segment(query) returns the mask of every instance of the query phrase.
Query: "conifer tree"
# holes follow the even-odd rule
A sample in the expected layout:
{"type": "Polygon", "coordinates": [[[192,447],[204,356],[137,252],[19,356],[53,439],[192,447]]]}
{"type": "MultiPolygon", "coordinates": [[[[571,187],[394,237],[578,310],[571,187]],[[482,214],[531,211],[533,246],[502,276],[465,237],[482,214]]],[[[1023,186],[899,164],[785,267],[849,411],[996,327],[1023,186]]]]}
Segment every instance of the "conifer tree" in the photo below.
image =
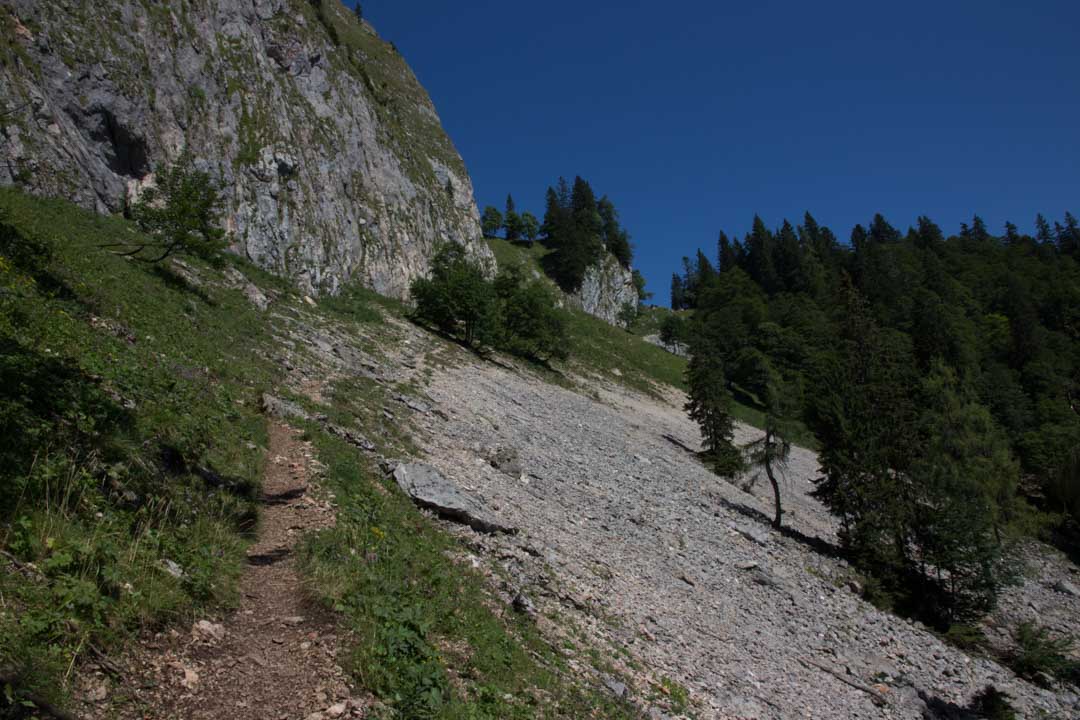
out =
{"type": "Polygon", "coordinates": [[[503,222],[505,230],[505,238],[509,241],[514,242],[520,239],[522,231],[522,225],[521,218],[516,211],[515,204],[511,194],[507,198],[503,222]]]}
{"type": "Polygon", "coordinates": [[[786,469],[792,445],[791,438],[798,412],[794,401],[795,394],[788,388],[768,358],[757,349],[746,349],[740,359],[740,379],[754,379],[748,384],[766,409],[762,437],[746,446],[744,451],[751,467],[763,469],[773,491],[774,501],[773,527],[779,529],[782,525],[783,511],[779,477],[786,469]]]}
{"type": "Polygon", "coordinates": [[[780,280],[775,268],[774,259],[774,240],[772,234],[766,227],[760,217],[755,216],[752,230],[745,243],[746,251],[747,270],[753,280],[759,284],[767,293],[772,294],[780,290],[780,280]]]}
{"type": "Polygon", "coordinates": [[[598,203],[597,209],[601,219],[601,230],[604,244],[606,248],[618,261],[623,267],[629,269],[632,262],[633,253],[629,235],[619,222],[618,213],[612,201],[605,195],[598,203]]]}
{"type": "Polygon", "coordinates": [[[738,256],[729,238],[725,232],[721,231],[719,235],[718,244],[718,268],[719,272],[726,272],[738,266],[739,262],[738,256]]]}
{"type": "Polygon", "coordinates": [[[1018,228],[1014,223],[1007,221],[1005,224],[1005,230],[1006,232],[1005,236],[1006,244],[1011,246],[1019,244],[1021,240],[1018,228]]]}
{"type": "Polygon", "coordinates": [[[1035,221],[1036,229],[1036,240],[1041,244],[1047,245],[1053,242],[1053,236],[1048,222],[1042,214],[1038,214],[1035,221]]]}
{"type": "Polygon", "coordinates": [[[685,293],[685,289],[682,277],[677,273],[672,274],[670,293],[671,301],[670,300],[671,309],[676,311],[687,309],[685,293]]]}
{"type": "Polygon", "coordinates": [[[809,284],[804,265],[804,252],[794,229],[786,219],[776,237],[775,260],[776,269],[780,282],[780,288],[792,293],[805,292],[808,288],[809,284]]]}
{"type": "Polygon", "coordinates": [[[558,246],[559,239],[562,235],[563,221],[565,206],[561,204],[558,194],[554,188],[548,187],[545,198],[545,211],[540,230],[545,239],[545,244],[554,249],[558,246]]]}
{"type": "Polygon", "coordinates": [[[1080,248],[1080,225],[1077,220],[1070,212],[1066,212],[1064,225],[1058,235],[1058,247],[1061,252],[1066,255],[1076,255],[1080,248]]]}
{"type": "Polygon", "coordinates": [[[943,233],[938,225],[925,216],[920,216],[917,221],[917,228],[915,238],[917,245],[922,248],[929,249],[939,248],[944,244],[945,240],[943,233]]]}
{"type": "Polygon", "coordinates": [[[689,391],[686,409],[690,416],[699,424],[706,455],[712,462],[716,473],[726,477],[734,477],[743,469],[743,463],[741,453],[734,443],[734,419],[732,415],[733,399],[728,389],[722,361],[714,354],[707,352],[697,352],[693,351],[687,373],[689,391]]]}

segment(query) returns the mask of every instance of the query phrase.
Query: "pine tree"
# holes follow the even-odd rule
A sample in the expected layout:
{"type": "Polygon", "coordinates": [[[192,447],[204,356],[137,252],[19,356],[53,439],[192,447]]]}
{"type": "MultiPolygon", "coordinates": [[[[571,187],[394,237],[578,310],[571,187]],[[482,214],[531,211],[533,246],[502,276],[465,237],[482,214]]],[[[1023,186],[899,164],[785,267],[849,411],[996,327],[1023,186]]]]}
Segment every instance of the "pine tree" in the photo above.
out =
{"type": "Polygon", "coordinates": [[[915,239],[918,246],[925,249],[932,249],[939,248],[944,244],[945,240],[943,233],[938,225],[925,216],[920,216],[917,221],[917,228],[915,239]]]}
{"type": "Polygon", "coordinates": [[[670,293],[671,299],[670,305],[672,310],[683,310],[688,309],[686,302],[685,288],[682,277],[677,273],[673,273],[672,276],[670,293]]]}
{"type": "Polygon", "coordinates": [[[1058,233],[1057,239],[1059,251],[1063,254],[1068,255],[1075,255],[1080,249],[1080,227],[1077,220],[1070,212],[1066,212],[1065,217],[1065,224],[1058,233]]]}
{"type": "Polygon", "coordinates": [[[1038,214],[1035,221],[1036,229],[1036,239],[1040,244],[1047,245],[1053,243],[1053,236],[1048,222],[1042,214],[1038,214]]]}
{"type": "Polygon", "coordinates": [[[918,520],[910,530],[923,573],[932,573],[943,585],[945,614],[953,621],[977,617],[991,608],[1003,581],[1001,531],[1015,509],[1019,469],[989,412],[966,391],[953,371],[939,362],[923,382],[919,431],[921,450],[910,471],[910,483],[919,508],[918,520]]]}
{"type": "Polygon", "coordinates": [[[747,269],[752,279],[756,282],[769,294],[777,293],[781,288],[780,280],[775,268],[774,257],[774,239],[772,234],[766,227],[760,217],[755,216],[752,230],[745,243],[747,265],[747,269]]]}
{"type": "Polygon", "coordinates": [[[566,181],[560,178],[560,190],[555,194],[560,208],[558,225],[555,229],[554,251],[543,258],[544,268],[565,292],[575,292],[580,288],[588,269],[599,261],[604,250],[601,237],[602,223],[594,193],[588,183],[579,176],[575,180],[570,196],[568,209],[562,203],[566,181]]]}
{"type": "Polygon", "coordinates": [[[719,235],[718,244],[718,263],[720,272],[726,272],[739,266],[739,258],[734,247],[725,232],[721,231],[719,235]]]}
{"type": "Polygon", "coordinates": [[[734,443],[734,419],[732,415],[733,399],[728,389],[722,361],[714,354],[700,347],[693,350],[687,373],[689,391],[686,409],[692,419],[699,424],[707,456],[712,462],[716,473],[726,477],[734,477],[744,468],[741,454],[734,443]]]}
{"type": "Polygon", "coordinates": [[[901,239],[901,235],[894,227],[889,224],[881,214],[875,214],[869,230],[869,239],[871,243],[882,244],[898,243],[901,239]]]}
{"type": "Polygon", "coordinates": [[[775,259],[776,269],[780,282],[780,288],[788,292],[796,293],[808,291],[809,283],[806,273],[803,249],[792,225],[786,219],[776,237],[775,259]]]}
{"type": "Polygon", "coordinates": [[[991,239],[991,236],[982,218],[975,214],[972,221],[971,231],[971,236],[974,241],[982,243],[991,239]]]}
{"type": "Polygon", "coordinates": [[[1020,243],[1021,239],[1018,228],[1014,223],[1006,221],[1005,228],[1006,233],[1005,235],[1006,243],[1010,246],[1018,245],[1020,243]]]}
{"type": "Polygon", "coordinates": [[[619,262],[625,268],[629,268],[632,262],[632,249],[628,232],[620,226],[618,215],[614,205],[606,195],[597,203],[597,209],[601,219],[601,230],[604,244],[606,248],[619,262]]]}
{"type": "Polygon", "coordinates": [[[545,211],[540,230],[545,239],[545,244],[554,249],[558,246],[559,239],[562,234],[561,229],[563,225],[563,216],[566,208],[560,202],[558,194],[554,188],[548,187],[545,198],[545,211]]]}
{"type": "Polygon", "coordinates": [[[508,241],[515,242],[520,239],[522,231],[522,226],[521,219],[516,210],[514,201],[511,194],[507,196],[503,224],[505,231],[505,237],[508,241]]]}
{"type": "Polygon", "coordinates": [[[570,187],[565,177],[560,177],[557,182],[556,188],[557,194],[558,204],[565,209],[569,210],[571,206],[571,192],[570,187]]]}

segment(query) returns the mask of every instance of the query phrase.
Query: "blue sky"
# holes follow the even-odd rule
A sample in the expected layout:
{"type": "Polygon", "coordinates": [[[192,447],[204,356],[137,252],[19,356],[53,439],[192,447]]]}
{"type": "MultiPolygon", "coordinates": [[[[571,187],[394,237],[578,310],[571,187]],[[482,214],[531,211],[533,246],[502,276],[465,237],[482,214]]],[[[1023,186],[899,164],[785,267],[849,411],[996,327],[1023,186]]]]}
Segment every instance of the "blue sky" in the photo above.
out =
{"type": "Polygon", "coordinates": [[[545,188],[560,176],[581,175],[614,201],[635,243],[637,260],[659,302],[666,302],[671,272],[700,246],[712,253],[719,229],[742,236],[756,212],[772,227],[809,211],[845,240],[853,226],[880,212],[902,230],[926,213],[950,233],[977,212],[996,230],[1009,220],[1030,231],[1037,211],[1059,220],[1067,209],[1080,215],[1080,2],[1060,0],[945,0],[896,3],[763,0],[736,3],[671,0],[662,3],[550,0],[546,2],[366,0],[363,11],[383,37],[397,45],[432,96],[444,124],[470,169],[479,205],[502,205],[509,191],[519,207],[541,214],[545,188]]]}

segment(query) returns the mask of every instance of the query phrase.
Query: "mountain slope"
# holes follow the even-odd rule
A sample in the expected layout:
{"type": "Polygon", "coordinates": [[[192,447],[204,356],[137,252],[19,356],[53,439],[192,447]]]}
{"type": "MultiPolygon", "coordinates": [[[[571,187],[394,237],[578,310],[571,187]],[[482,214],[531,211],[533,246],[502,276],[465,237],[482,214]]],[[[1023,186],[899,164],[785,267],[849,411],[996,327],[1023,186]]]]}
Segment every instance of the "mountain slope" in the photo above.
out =
{"type": "Polygon", "coordinates": [[[472,188],[464,163],[445,134],[430,99],[396,49],[335,0],[218,0],[157,3],[134,0],[100,3],[5,0],[0,5],[0,185],[16,184],[41,194],[64,196],[87,208],[115,212],[152,177],[156,167],[189,151],[198,165],[223,179],[228,200],[226,222],[238,253],[313,293],[334,292],[353,279],[382,293],[404,298],[411,278],[425,272],[435,244],[448,239],[464,244],[485,261],[492,257],[482,242],[472,188]]]}
{"type": "Polygon", "coordinates": [[[402,322],[399,305],[361,290],[317,302],[236,257],[217,268],[191,258],[153,265],[115,256],[100,246],[138,233],[129,222],[85,212],[64,201],[38,199],[10,189],[0,189],[0,688],[0,718],[31,718],[47,702],[78,708],[80,718],[175,717],[179,706],[195,717],[220,717],[219,706],[203,705],[229,688],[229,678],[258,676],[245,687],[252,693],[289,668],[271,664],[286,653],[309,677],[336,663],[349,675],[307,687],[292,677],[293,696],[281,702],[309,709],[327,707],[346,679],[358,703],[378,698],[412,717],[528,718],[636,717],[593,673],[585,677],[539,631],[529,614],[513,610],[499,583],[429,514],[421,512],[379,467],[382,457],[421,457],[411,439],[420,367],[432,363],[476,362],[471,353],[402,322]],[[253,591],[261,566],[303,573],[300,583],[270,579],[253,591]],[[276,438],[268,414],[304,433],[304,443],[276,438]],[[284,504],[319,522],[282,518],[284,504]],[[262,650],[233,653],[246,637],[262,650]],[[246,617],[255,608],[289,617],[246,617]],[[342,647],[336,659],[310,656],[342,647]]]}

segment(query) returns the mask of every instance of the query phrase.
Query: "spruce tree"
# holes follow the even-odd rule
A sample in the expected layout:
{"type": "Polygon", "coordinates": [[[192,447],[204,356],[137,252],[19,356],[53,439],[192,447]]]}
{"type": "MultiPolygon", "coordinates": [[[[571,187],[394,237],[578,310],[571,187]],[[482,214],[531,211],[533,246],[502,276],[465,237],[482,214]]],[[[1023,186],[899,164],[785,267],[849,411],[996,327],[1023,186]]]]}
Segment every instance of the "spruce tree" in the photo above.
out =
{"type": "Polygon", "coordinates": [[[917,221],[917,229],[915,239],[918,246],[925,249],[938,249],[944,244],[945,239],[940,227],[928,218],[924,216],[920,216],[917,221]]]}
{"type": "Polygon", "coordinates": [[[672,310],[682,310],[687,309],[685,294],[685,289],[682,277],[676,273],[672,274],[670,293],[670,305],[672,310]]]}
{"type": "Polygon", "coordinates": [[[560,202],[558,194],[554,188],[548,187],[545,198],[545,211],[540,230],[545,239],[545,244],[553,249],[557,247],[563,223],[563,214],[566,208],[560,202]]]}
{"type": "Polygon", "coordinates": [[[1064,225],[1058,235],[1058,248],[1061,253],[1067,255],[1076,255],[1080,249],[1080,225],[1077,220],[1070,212],[1066,212],[1064,225]]]}
{"type": "Polygon", "coordinates": [[[781,287],[780,280],[775,268],[774,257],[774,241],[772,233],[768,230],[760,217],[755,216],[752,230],[745,243],[746,251],[747,269],[752,279],[760,285],[767,293],[772,294],[779,291],[781,287]]]}
{"type": "Polygon", "coordinates": [[[738,266],[739,259],[731,242],[727,234],[721,231],[719,235],[718,244],[718,270],[721,272],[726,272],[738,266]]]}
{"type": "Polygon", "coordinates": [[[1035,221],[1036,231],[1036,239],[1039,243],[1045,245],[1053,243],[1053,236],[1048,222],[1042,214],[1038,214],[1035,221]]]}
{"type": "Polygon", "coordinates": [[[710,459],[716,472],[724,477],[734,477],[744,468],[740,450],[734,444],[734,419],[732,415],[733,399],[728,389],[723,362],[714,354],[700,347],[693,349],[687,372],[688,398],[686,409],[692,419],[698,423],[701,431],[706,457],[710,459]]]}
{"type": "Polygon", "coordinates": [[[508,241],[515,242],[521,239],[522,227],[521,219],[517,212],[512,195],[508,195],[507,197],[503,223],[505,230],[505,237],[508,241]]]}
{"type": "Polygon", "coordinates": [[[780,288],[791,293],[805,292],[809,286],[809,281],[806,275],[803,249],[796,233],[791,224],[786,219],[776,237],[775,262],[780,288]]]}
{"type": "Polygon", "coordinates": [[[1005,224],[1005,240],[1007,245],[1012,246],[1018,245],[1020,243],[1021,239],[1018,228],[1014,223],[1007,221],[1005,224]]]}

